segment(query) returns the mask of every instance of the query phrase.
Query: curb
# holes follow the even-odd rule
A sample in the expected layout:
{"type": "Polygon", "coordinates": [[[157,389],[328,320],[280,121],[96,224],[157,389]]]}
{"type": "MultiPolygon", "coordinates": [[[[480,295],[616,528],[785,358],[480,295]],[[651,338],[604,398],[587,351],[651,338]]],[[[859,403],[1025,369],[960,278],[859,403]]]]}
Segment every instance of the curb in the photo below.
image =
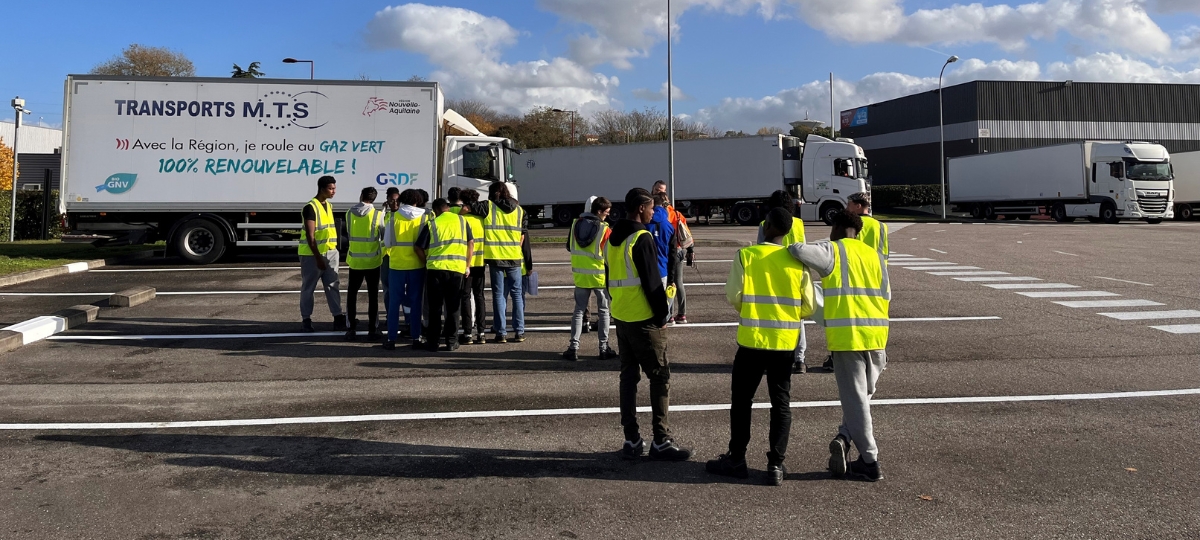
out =
{"type": "Polygon", "coordinates": [[[103,267],[107,265],[117,264],[152,257],[157,253],[154,249],[116,257],[70,263],[65,265],[23,272],[0,277],[0,287],[15,285],[71,273],[84,272],[89,270],[103,267]]]}
{"type": "Polygon", "coordinates": [[[77,305],[54,313],[53,315],[37,317],[5,328],[0,330],[0,352],[7,352],[28,344],[36,342],[61,332],[83,325],[96,319],[101,309],[95,305],[77,305]]]}

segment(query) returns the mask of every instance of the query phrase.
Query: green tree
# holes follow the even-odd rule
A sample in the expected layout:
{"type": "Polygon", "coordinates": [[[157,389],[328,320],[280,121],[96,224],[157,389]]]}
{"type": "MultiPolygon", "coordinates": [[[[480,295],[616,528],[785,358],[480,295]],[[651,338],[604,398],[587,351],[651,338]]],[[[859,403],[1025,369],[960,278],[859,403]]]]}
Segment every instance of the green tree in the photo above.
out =
{"type": "Polygon", "coordinates": [[[812,128],[804,126],[800,126],[798,127],[794,127],[789,131],[789,135],[803,139],[806,139],[808,134],[813,134],[830,139],[832,135],[830,128],[826,127],[818,127],[812,128]]]}
{"type": "Polygon", "coordinates": [[[244,70],[237,64],[233,64],[232,78],[259,78],[265,76],[265,73],[259,71],[260,62],[253,62],[249,64],[248,68],[244,70]]]}
{"type": "MultiPolygon", "coordinates": [[[[8,193],[12,188],[14,179],[13,162],[13,150],[4,143],[3,138],[0,138],[0,192],[8,193]]],[[[9,208],[0,209],[7,216],[9,208]]]]}
{"type": "Polygon", "coordinates": [[[90,73],[101,75],[135,76],[178,77],[190,77],[196,75],[193,63],[183,54],[164,47],[150,47],[137,44],[132,44],[119,55],[94,67],[90,73]]]}

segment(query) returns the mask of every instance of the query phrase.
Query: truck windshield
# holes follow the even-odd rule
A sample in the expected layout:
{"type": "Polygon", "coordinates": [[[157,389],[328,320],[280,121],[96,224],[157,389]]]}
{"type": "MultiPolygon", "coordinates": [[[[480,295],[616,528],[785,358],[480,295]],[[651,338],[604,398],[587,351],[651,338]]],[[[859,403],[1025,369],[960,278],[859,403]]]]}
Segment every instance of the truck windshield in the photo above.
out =
{"type": "Polygon", "coordinates": [[[497,153],[493,147],[483,147],[472,144],[463,148],[462,155],[463,176],[484,180],[498,181],[497,153]]]}
{"type": "Polygon", "coordinates": [[[1173,178],[1170,163],[1160,162],[1156,163],[1150,162],[1142,162],[1130,159],[1126,159],[1126,177],[1131,180],[1169,180],[1173,178]]]}

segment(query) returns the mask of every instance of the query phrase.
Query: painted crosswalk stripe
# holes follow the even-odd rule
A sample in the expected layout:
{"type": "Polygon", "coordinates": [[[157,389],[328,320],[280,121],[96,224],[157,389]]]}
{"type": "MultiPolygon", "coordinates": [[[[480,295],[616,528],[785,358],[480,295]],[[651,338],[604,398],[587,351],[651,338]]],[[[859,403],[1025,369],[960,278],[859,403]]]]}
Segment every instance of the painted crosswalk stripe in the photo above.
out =
{"type": "Polygon", "coordinates": [[[973,266],[905,266],[906,269],[921,271],[954,271],[977,270],[981,270],[981,268],[973,266]]]}
{"type": "Polygon", "coordinates": [[[1120,294],[1104,291],[1035,291],[1031,292],[1017,292],[1016,294],[1032,298],[1072,298],[1095,297],[1105,297],[1122,296],[1120,294]]]}
{"type": "Polygon", "coordinates": [[[938,276],[988,276],[1009,275],[1009,272],[997,271],[984,271],[981,270],[977,271],[935,271],[927,272],[931,275],[938,276]]]}
{"type": "Polygon", "coordinates": [[[904,267],[913,266],[956,266],[961,263],[931,261],[924,261],[912,262],[905,260],[907,261],[888,261],[889,266],[906,266],[904,267]]]}
{"type": "Polygon", "coordinates": [[[1116,312],[1098,313],[1100,315],[1123,321],[1134,320],[1168,319],[1177,318],[1200,318],[1200,311],[1196,310],[1169,310],[1167,311],[1151,311],[1129,312],[1116,312]]]}
{"type": "Polygon", "coordinates": [[[1160,306],[1164,305],[1163,303],[1142,299],[1124,299],[1120,300],[1101,300],[1079,301],[1055,301],[1054,303],[1065,307],[1074,308],[1102,308],[1125,307],[1139,307],[1160,306]]]}
{"type": "Polygon", "coordinates": [[[1184,325],[1173,325],[1151,326],[1150,328],[1164,331],[1175,334],[1193,334],[1200,333],[1200,324],[1186,324],[1184,325]]]}
{"type": "Polygon", "coordinates": [[[968,282],[981,282],[1004,281],[1041,281],[1041,279],[1039,278],[1023,276],[982,276],[978,277],[956,277],[954,280],[968,282]]]}
{"type": "Polygon", "coordinates": [[[1079,288],[1079,286],[1062,283],[999,283],[997,284],[982,284],[986,287],[1005,290],[1010,289],[1068,289],[1079,288]]]}
{"type": "Polygon", "coordinates": [[[936,259],[926,258],[908,257],[900,260],[889,260],[889,264],[905,264],[921,262],[932,262],[936,259]]]}

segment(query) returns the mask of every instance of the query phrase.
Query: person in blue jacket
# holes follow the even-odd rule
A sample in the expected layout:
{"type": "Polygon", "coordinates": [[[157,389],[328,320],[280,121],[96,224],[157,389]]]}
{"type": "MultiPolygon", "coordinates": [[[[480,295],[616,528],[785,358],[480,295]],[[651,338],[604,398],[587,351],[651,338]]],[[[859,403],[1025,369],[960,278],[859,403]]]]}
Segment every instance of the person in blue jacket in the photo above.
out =
{"type": "Polygon", "coordinates": [[[672,245],[675,229],[671,222],[666,209],[669,199],[665,193],[658,193],[653,196],[655,205],[653,217],[650,223],[646,225],[646,229],[650,232],[654,239],[656,246],[657,261],[661,276],[669,276],[668,270],[674,268],[670,261],[670,254],[673,253],[672,245]]]}

